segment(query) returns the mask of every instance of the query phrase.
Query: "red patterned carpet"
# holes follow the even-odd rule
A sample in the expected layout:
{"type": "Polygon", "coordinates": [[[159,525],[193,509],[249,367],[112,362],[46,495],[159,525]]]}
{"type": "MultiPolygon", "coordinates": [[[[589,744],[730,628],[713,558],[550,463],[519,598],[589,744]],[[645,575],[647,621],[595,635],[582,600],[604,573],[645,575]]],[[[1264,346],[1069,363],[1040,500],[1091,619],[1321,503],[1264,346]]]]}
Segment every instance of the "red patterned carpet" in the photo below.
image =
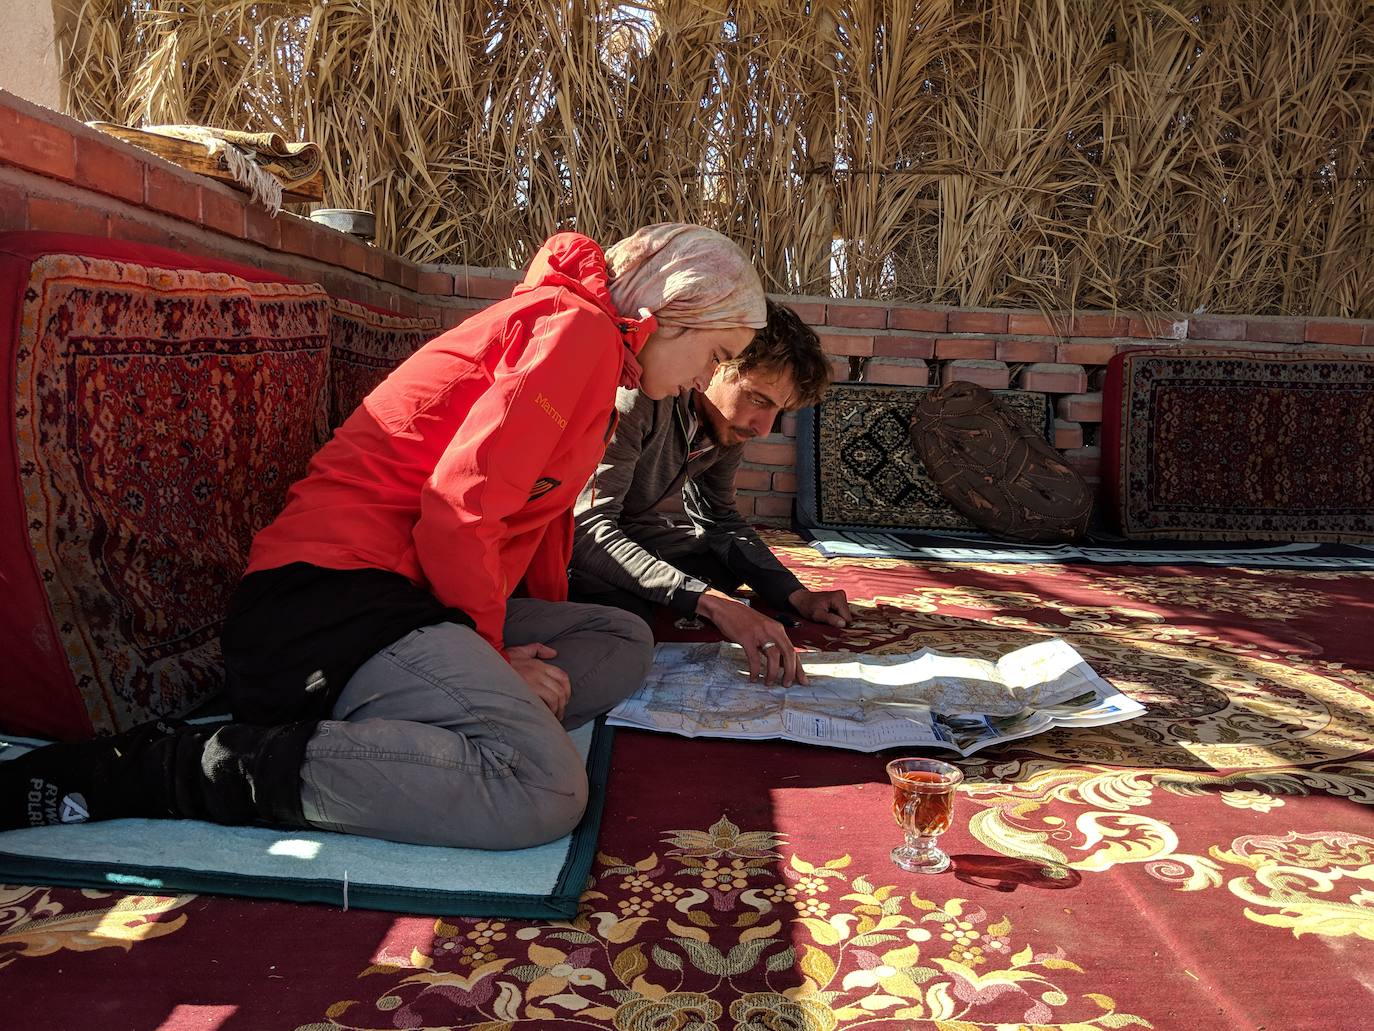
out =
{"type": "Polygon", "coordinates": [[[170,1029],[617,1028],[623,1031],[773,1031],[838,1028],[1263,1028],[1269,1030],[1358,1027],[1374,1005],[1374,574],[1144,567],[911,565],[893,560],[826,562],[780,533],[772,538],[809,586],[844,585],[863,615],[844,635],[809,630],[808,643],[881,650],[928,646],[990,656],[1045,634],[1062,634],[1104,675],[1151,708],[1148,716],[1114,727],[1049,734],[961,764],[968,776],[946,844],[956,867],[935,878],[901,873],[886,858],[895,837],[881,757],[795,746],[620,734],[597,864],[578,919],[566,924],[424,918],[199,896],[156,898],[25,887],[0,888],[0,985],[5,1027],[170,1029]]]}

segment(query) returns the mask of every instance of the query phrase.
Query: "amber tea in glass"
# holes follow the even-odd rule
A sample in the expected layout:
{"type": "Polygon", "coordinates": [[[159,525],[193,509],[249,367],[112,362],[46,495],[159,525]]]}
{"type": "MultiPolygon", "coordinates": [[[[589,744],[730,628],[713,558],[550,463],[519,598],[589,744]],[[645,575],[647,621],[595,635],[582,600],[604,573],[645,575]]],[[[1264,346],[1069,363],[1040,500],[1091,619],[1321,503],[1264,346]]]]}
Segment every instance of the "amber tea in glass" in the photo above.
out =
{"type": "Polygon", "coordinates": [[[938,873],[950,867],[949,857],[936,846],[936,839],[951,826],[956,788],[963,778],[962,772],[954,766],[937,760],[902,758],[888,763],[887,772],[894,788],[893,811],[895,820],[904,832],[905,842],[892,850],[891,857],[896,865],[911,872],[938,873]]]}

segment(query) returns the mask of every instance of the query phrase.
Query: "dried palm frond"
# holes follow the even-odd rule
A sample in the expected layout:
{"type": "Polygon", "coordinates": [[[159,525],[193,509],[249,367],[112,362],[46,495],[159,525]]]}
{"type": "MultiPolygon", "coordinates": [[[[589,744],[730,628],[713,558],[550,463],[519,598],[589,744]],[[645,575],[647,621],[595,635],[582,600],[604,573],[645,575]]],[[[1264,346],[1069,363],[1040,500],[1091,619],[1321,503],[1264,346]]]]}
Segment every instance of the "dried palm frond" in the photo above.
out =
{"type": "Polygon", "coordinates": [[[645,222],[680,219],[712,225],[742,242],[772,289],[965,305],[1374,316],[1374,12],[1365,0],[1093,0],[868,0],[642,0],[632,5],[601,0],[320,0],[308,2],[60,0],[65,81],[71,114],[134,124],[189,121],[315,140],[326,152],[326,204],[375,210],[381,243],[417,260],[519,266],[548,232],[573,227],[607,243],[645,222]]]}

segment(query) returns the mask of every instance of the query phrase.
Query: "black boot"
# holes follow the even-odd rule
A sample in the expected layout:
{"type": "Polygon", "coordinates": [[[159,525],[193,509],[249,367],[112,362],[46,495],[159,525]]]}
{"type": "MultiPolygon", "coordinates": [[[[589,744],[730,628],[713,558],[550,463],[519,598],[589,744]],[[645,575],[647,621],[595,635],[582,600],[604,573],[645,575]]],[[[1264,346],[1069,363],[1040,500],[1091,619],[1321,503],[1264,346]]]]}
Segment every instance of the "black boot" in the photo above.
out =
{"type": "Polygon", "coordinates": [[[120,734],[84,742],[54,744],[34,749],[18,758],[0,763],[0,830],[134,816],[151,817],[168,815],[155,759],[186,725],[180,721],[156,720],[120,734]]]}
{"type": "Polygon", "coordinates": [[[87,742],[52,744],[0,764],[0,830],[129,817],[200,819],[229,824],[265,823],[280,826],[305,826],[301,811],[299,777],[306,743],[317,725],[313,721],[278,727],[261,727],[230,723],[193,725],[171,720],[157,720],[116,735],[87,742]]]}

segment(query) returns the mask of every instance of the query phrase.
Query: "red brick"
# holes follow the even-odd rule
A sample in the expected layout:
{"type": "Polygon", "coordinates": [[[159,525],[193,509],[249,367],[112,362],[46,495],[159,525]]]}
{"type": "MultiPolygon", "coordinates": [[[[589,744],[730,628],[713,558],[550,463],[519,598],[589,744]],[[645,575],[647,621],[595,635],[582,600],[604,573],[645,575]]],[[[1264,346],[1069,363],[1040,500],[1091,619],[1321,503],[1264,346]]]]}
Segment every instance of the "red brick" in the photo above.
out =
{"type": "Polygon", "coordinates": [[[797,482],[796,475],[791,472],[775,472],[772,476],[772,489],[777,493],[795,494],[797,487],[797,482]]]}
{"type": "Polygon", "coordinates": [[[789,308],[806,324],[812,326],[820,326],[825,324],[826,318],[827,306],[824,302],[793,300],[783,295],[778,295],[773,299],[789,308]]]}
{"type": "Polygon", "coordinates": [[[1129,335],[1130,317],[1104,314],[1076,314],[1071,317],[1070,327],[1072,336],[1087,337],[1116,337],[1129,335]]]}
{"type": "Polygon", "coordinates": [[[311,249],[310,256],[316,260],[337,267],[345,267],[345,251],[354,241],[348,235],[329,228],[323,224],[311,222],[316,228],[311,237],[311,249]]]}
{"type": "Polygon", "coordinates": [[[384,279],[387,253],[375,246],[368,246],[364,254],[365,274],[374,279],[380,280],[384,279]]]}
{"type": "Polygon", "coordinates": [[[775,518],[787,518],[791,516],[794,498],[768,494],[770,495],[758,495],[754,502],[754,514],[764,517],[775,518]]]}
{"type": "Polygon", "coordinates": [[[766,491],[771,488],[772,476],[770,471],[762,469],[747,467],[739,467],[735,477],[735,485],[738,490],[755,490],[766,491]]]}
{"type": "Polygon", "coordinates": [[[66,130],[31,117],[9,106],[0,105],[0,162],[15,165],[43,175],[71,182],[76,174],[75,149],[72,135],[66,130]]]}
{"type": "Polygon", "coordinates": [[[737,511],[742,515],[753,515],[754,511],[754,507],[755,495],[747,494],[737,494],[735,500],[735,506],[737,511]]]}
{"type": "Polygon", "coordinates": [[[1101,462],[1100,447],[1080,447],[1065,450],[1063,454],[1068,464],[1081,474],[1090,479],[1095,480],[1100,476],[1101,462]]]}
{"type": "Polygon", "coordinates": [[[314,278],[324,289],[331,296],[343,299],[353,300],[354,283],[350,277],[341,271],[331,270],[320,271],[314,278]]]}
{"type": "Polygon", "coordinates": [[[982,338],[948,337],[936,339],[935,357],[942,358],[991,360],[996,357],[996,341],[982,338]]]}
{"type": "Polygon", "coordinates": [[[995,357],[999,360],[1012,363],[1054,362],[1056,355],[1057,344],[1052,340],[1013,340],[998,340],[995,357]]]}
{"type": "Polygon", "coordinates": [[[0,182],[0,231],[19,230],[26,228],[26,194],[20,188],[0,182]]]}
{"type": "Polygon", "coordinates": [[[1355,322],[1331,321],[1314,321],[1307,321],[1305,337],[1307,342],[1324,343],[1342,346],[1360,345],[1365,326],[1355,322]]]}
{"type": "Polygon", "coordinates": [[[826,330],[818,334],[823,350],[830,356],[869,356],[874,353],[875,337],[870,334],[826,330]]]}
{"type": "Polygon", "coordinates": [[[382,251],[383,261],[382,278],[393,285],[404,286],[405,272],[405,262],[398,256],[388,251],[382,251]]]}
{"type": "Polygon", "coordinates": [[[245,238],[275,250],[279,248],[281,239],[281,229],[279,221],[262,208],[254,204],[245,207],[245,238]]]}
{"type": "Polygon", "coordinates": [[[1074,394],[1058,398],[1056,404],[1056,409],[1058,417],[1067,421],[1097,423],[1102,422],[1102,392],[1090,393],[1074,394]]]}
{"type": "Polygon", "coordinates": [[[105,211],[85,205],[30,196],[27,203],[27,224],[29,229],[84,234],[104,237],[108,235],[108,219],[105,211]]]}
{"type": "Polygon", "coordinates": [[[75,139],[75,175],[82,186],[138,205],[144,203],[144,162],[95,138],[78,135],[75,139]]]}
{"type": "Polygon", "coordinates": [[[1007,332],[1008,316],[1002,313],[967,311],[953,311],[948,314],[948,331],[952,333],[975,333],[1002,334],[1007,332]]]}
{"type": "Polygon", "coordinates": [[[920,359],[933,358],[935,351],[935,338],[913,334],[894,332],[875,336],[873,353],[878,356],[886,357],[920,359]]]}
{"type": "Polygon", "coordinates": [[[420,273],[418,283],[418,290],[421,294],[451,296],[454,290],[454,276],[449,273],[425,270],[420,273]]]}
{"type": "Polygon", "coordinates": [[[1055,393],[1080,394],[1086,392],[1087,382],[1086,371],[1078,364],[1037,363],[1026,367],[1022,371],[1019,384],[1022,389],[1055,393]]]}
{"type": "Polygon", "coordinates": [[[796,449],[794,440],[773,434],[746,442],[743,459],[753,464],[791,467],[795,465],[796,449]]]}
{"type": "Polygon", "coordinates": [[[1014,335],[1064,337],[1068,335],[1070,319],[1061,315],[1050,316],[1026,313],[1009,315],[1007,332],[1014,335]]]}
{"type": "Polygon", "coordinates": [[[315,248],[315,238],[317,233],[325,231],[315,223],[283,211],[278,219],[280,232],[280,249],[288,253],[304,256],[313,256],[315,248]]]}
{"type": "Polygon", "coordinates": [[[929,384],[929,370],[926,362],[920,359],[895,359],[873,358],[865,366],[865,382],[881,384],[922,386],[929,384]]]}
{"type": "Polygon", "coordinates": [[[198,218],[199,223],[207,228],[241,239],[245,237],[245,205],[241,196],[235,192],[205,184],[200,187],[200,210],[198,218]]]}
{"type": "Polygon", "coordinates": [[[148,244],[171,249],[175,244],[173,234],[160,226],[139,218],[111,214],[109,218],[108,234],[111,239],[148,244]]]}
{"type": "Polygon", "coordinates": [[[1370,324],[1364,329],[1363,340],[1363,346],[1370,347],[1374,347],[1374,324],[1370,324]]]}
{"type": "Polygon", "coordinates": [[[416,264],[402,257],[400,267],[399,284],[406,290],[413,292],[418,292],[419,285],[420,269],[416,264]]]}
{"type": "Polygon", "coordinates": [[[983,360],[957,360],[946,363],[940,375],[942,384],[958,381],[973,382],[991,389],[1005,389],[1009,384],[1009,370],[1003,362],[983,360]]]}
{"type": "Polygon", "coordinates": [[[1055,360],[1059,363],[1087,365],[1106,365],[1116,353],[1117,345],[1110,343],[1071,341],[1057,346],[1055,360]]]}
{"type": "Polygon", "coordinates": [[[1219,340],[1244,340],[1246,332],[1246,324],[1244,319],[1201,316],[1190,318],[1188,333],[1189,339],[1219,340]]]}
{"type": "Polygon", "coordinates": [[[827,308],[827,324],[831,326],[855,328],[880,329],[887,328],[888,311],[884,306],[838,303],[830,303],[827,308]]]}
{"type": "Polygon", "coordinates": [[[841,382],[850,381],[853,374],[850,361],[845,357],[832,357],[830,359],[832,371],[832,382],[841,382]]]}
{"type": "Polygon", "coordinates": [[[1169,340],[1179,340],[1186,339],[1188,334],[1189,319],[1185,318],[1176,319],[1164,316],[1135,316],[1130,318],[1130,337],[1169,340]]]}
{"type": "Polygon", "coordinates": [[[794,438],[797,433],[797,428],[798,418],[796,412],[788,412],[783,414],[780,420],[780,428],[779,432],[788,437],[794,438]]]}
{"type": "Polygon", "coordinates": [[[461,291],[464,296],[492,299],[504,299],[509,297],[512,291],[517,284],[515,280],[478,276],[467,276],[465,287],[461,291]]]}
{"type": "Polygon", "coordinates": [[[1083,446],[1083,429],[1081,425],[1075,422],[1056,420],[1054,424],[1054,446],[1060,449],[1079,448],[1083,446]]]}
{"type": "Polygon", "coordinates": [[[146,170],[146,207],[188,221],[198,222],[201,214],[198,185],[162,167],[148,166],[146,170]]]}
{"type": "Polygon", "coordinates": [[[948,328],[948,315],[947,311],[908,307],[894,307],[889,310],[888,321],[889,328],[903,330],[934,333],[945,333],[948,328]]]}
{"type": "Polygon", "coordinates": [[[459,324],[473,313],[467,310],[450,307],[445,307],[441,310],[440,321],[441,327],[445,329],[453,328],[459,324]]]}
{"type": "Polygon", "coordinates": [[[1270,319],[1264,320],[1256,319],[1246,321],[1246,339],[1253,341],[1288,343],[1301,343],[1304,339],[1306,327],[1305,322],[1299,319],[1270,319]]]}
{"type": "Polygon", "coordinates": [[[368,256],[371,251],[370,247],[361,241],[346,234],[338,233],[339,237],[343,241],[341,256],[343,266],[355,272],[366,273],[368,262],[368,256]]]}

